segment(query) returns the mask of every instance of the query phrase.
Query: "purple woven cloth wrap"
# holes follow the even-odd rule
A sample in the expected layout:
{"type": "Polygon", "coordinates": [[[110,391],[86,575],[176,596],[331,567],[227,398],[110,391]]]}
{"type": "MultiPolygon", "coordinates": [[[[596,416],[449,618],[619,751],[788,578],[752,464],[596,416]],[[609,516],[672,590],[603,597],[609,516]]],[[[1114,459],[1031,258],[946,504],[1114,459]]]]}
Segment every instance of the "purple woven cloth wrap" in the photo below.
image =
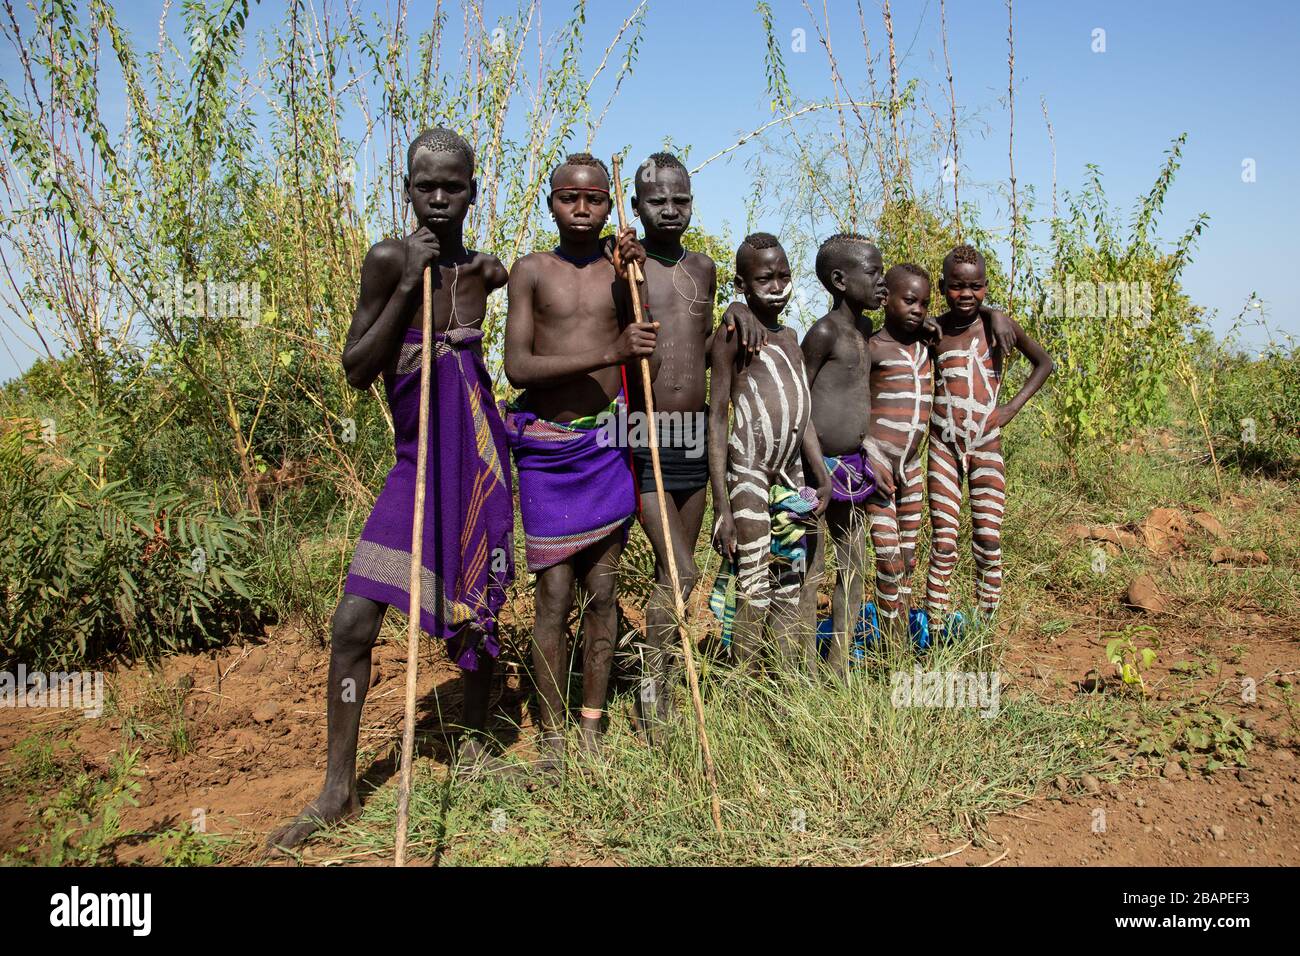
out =
{"type": "MultiPolygon", "coordinates": [[[[520,512],[525,536],[527,570],[537,572],[568,559],[622,526],[626,537],[638,503],[628,450],[601,441],[602,429],[574,427],[541,419],[531,412],[503,409],[518,476],[520,512]]],[[[622,414],[626,406],[622,391],[611,405],[612,414],[622,414]]]]}
{"type": "Polygon", "coordinates": [[[831,478],[831,496],[833,501],[863,504],[875,490],[876,484],[873,472],[865,456],[860,451],[837,458],[823,457],[831,478]]]}
{"type": "MultiPolygon", "coordinates": [[[[494,403],[490,379],[478,351],[469,347],[483,337],[479,329],[461,329],[435,335],[432,350],[426,494],[423,533],[420,627],[434,637],[451,640],[469,626],[483,638],[458,642],[456,663],[465,670],[477,670],[480,653],[498,656],[497,616],[514,575],[512,491],[505,426],[494,403]]],[[[406,614],[410,604],[409,585],[417,459],[422,331],[413,327],[406,332],[394,373],[385,372],[384,381],[394,426],[396,461],[365,525],[353,557],[344,591],[394,606],[406,614]]]]}

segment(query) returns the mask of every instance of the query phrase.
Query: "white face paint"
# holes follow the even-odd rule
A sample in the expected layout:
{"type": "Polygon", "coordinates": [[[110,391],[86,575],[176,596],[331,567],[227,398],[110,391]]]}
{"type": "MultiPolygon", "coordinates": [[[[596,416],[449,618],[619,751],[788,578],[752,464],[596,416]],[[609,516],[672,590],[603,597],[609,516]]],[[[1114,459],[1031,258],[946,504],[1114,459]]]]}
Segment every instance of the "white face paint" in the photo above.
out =
{"type": "Polygon", "coordinates": [[[789,283],[779,294],[771,295],[756,292],[755,297],[766,307],[776,310],[782,309],[787,305],[791,298],[793,290],[793,283],[789,283]]]}

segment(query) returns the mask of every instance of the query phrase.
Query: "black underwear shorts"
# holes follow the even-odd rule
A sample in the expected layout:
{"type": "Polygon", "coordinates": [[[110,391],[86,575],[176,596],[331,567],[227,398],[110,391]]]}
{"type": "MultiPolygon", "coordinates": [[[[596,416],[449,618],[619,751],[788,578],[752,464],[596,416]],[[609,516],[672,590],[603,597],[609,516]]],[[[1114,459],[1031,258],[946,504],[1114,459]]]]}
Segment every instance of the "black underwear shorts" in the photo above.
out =
{"type": "MultiPolygon", "coordinates": [[[[662,428],[659,435],[661,468],[665,492],[694,491],[706,486],[709,481],[707,445],[707,410],[699,417],[700,428],[683,428],[681,424],[662,428]]],[[[646,445],[632,447],[633,469],[640,493],[656,491],[650,447],[646,445]]]]}

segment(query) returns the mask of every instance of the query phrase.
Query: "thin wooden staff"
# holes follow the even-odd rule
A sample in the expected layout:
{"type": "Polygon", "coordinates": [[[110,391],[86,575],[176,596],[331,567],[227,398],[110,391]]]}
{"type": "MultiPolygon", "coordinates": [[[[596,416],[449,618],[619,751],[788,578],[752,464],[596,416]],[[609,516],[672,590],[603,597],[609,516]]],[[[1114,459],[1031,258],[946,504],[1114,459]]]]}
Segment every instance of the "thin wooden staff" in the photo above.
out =
{"type": "MultiPolygon", "coordinates": [[[[686,611],[675,559],[675,552],[666,508],[665,493],[661,468],[649,360],[642,356],[640,366],[646,414],[649,420],[649,434],[652,466],[670,577],[676,608],[676,626],[681,642],[707,780],[711,793],[712,818],[718,834],[723,834],[720,801],[711,749],[706,729],[703,706],[691,643],[685,627],[686,611]]],[[[639,324],[644,322],[638,282],[644,279],[637,262],[627,262],[627,277],[635,321],[639,324]]],[[[615,155],[612,159],[614,197],[620,231],[625,228],[624,199],[621,177],[621,158],[615,155]]]]}
{"type": "Polygon", "coordinates": [[[428,425],[431,369],[432,311],[432,266],[425,266],[423,280],[423,301],[420,390],[417,447],[417,463],[410,565],[405,711],[397,809],[394,865],[400,868],[405,864],[415,730],[420,618],[423,539],[428,452],[428,425]]]}

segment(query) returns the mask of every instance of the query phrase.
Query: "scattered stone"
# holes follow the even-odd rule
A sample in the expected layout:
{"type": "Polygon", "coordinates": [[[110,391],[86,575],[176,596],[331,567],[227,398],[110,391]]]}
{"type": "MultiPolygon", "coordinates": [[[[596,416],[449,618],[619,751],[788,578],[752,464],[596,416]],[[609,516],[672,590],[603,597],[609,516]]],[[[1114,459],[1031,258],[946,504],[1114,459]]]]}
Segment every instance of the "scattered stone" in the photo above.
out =
{"type": "Polygon", "coordinates": [[[1207,533],[1216,538],[1221,539],[1225,538],[1227,534],[1222,524],[1209,512],[1200,511],[1192,514],[1190,519],[1198,526],[1207,533]]]}
{"type": "Polygon", "coordinates": [[[1262,550],[1247,551],[1227,546],[1223,546],[1214,549],[1211,553],[1210,560],[1212,564],[1232,564],[1238,566],[1260,566],[1269,564],[1268,555],[1262,550]]]}
{"type": "Polygon", "coordinates": [[[1142,544],[1155,555],[1166,555],[1185,548],[1185,537],[1192,529],[1181,512],[1171,508],[1157,508],[1138,526],[1138,536],[1142,544]]]}
{"type": "Polygon", "coordinates": [[[247,674],[252,675],[259,674],[265,667],[267,656],[267,652],[265,647],[259,646],[252,650],[243,663],[242,668],[247,674]]]}
{"type": "Polygon", "coordinates": [[[1259,804],[1266,807],[1270,807],[1274,806],[1276,799],[1272,793],[1266,792],[1259,796],[1258,800],[1259,804]]]}
{"type": "Polygon", "coordinates": [[[252,719],[258,723],[269,723],[278,717],[280,710],[279,704],[270,700],[264,700],[255,707],[252,712],[252,719]]]}
{"type": "Polygon", "coordinates": [[[1174,760],[1169,760],[1164,766],[1162,774],[1164,778],[1171,781],[1184,779],[1186,775],[1184,769],[1178,761],[1174,760]]]}
{"type": "Polygon", "coordinates": [[[1130,583],[1127,594],[1127,602],[1130,607],[1146,613],[1160,613],[1166,610],[1166,601],[1159,591],[1152,576],[1148,574],[1140,574],[1130,583]]]}
{"type": "Polygon", "coordinates": [[[1099,780],[1094,776],[1089,774],[1085,774],[1080,778],[1085,790],[1089,793],[1094,794],[1100,793],[1101,788],[1099,780]]]}
{"type": "Polygon", "coordinates": [[[1055,779],[1054,784],[1057,790],[1061,792],[1066,792],[1069,787],[1068,781],[1066,779],[1063,775],[1058,775],[1055,779]]]}
{"type": "Polygon", "coordinates": [[[1137,797],[1135,801],[1135,806],[1141,808],[1146,806],[1145,800],[1141,797],[1137,797]]]}
{"type": "Polygon", "coordinates": [[[1224,840],[1226,836],[1226,829],[1221,825],[1216,824],[1210,827],[1210,831],[1212,836],[1215,841],[1220,841],[1224,840]]]}

